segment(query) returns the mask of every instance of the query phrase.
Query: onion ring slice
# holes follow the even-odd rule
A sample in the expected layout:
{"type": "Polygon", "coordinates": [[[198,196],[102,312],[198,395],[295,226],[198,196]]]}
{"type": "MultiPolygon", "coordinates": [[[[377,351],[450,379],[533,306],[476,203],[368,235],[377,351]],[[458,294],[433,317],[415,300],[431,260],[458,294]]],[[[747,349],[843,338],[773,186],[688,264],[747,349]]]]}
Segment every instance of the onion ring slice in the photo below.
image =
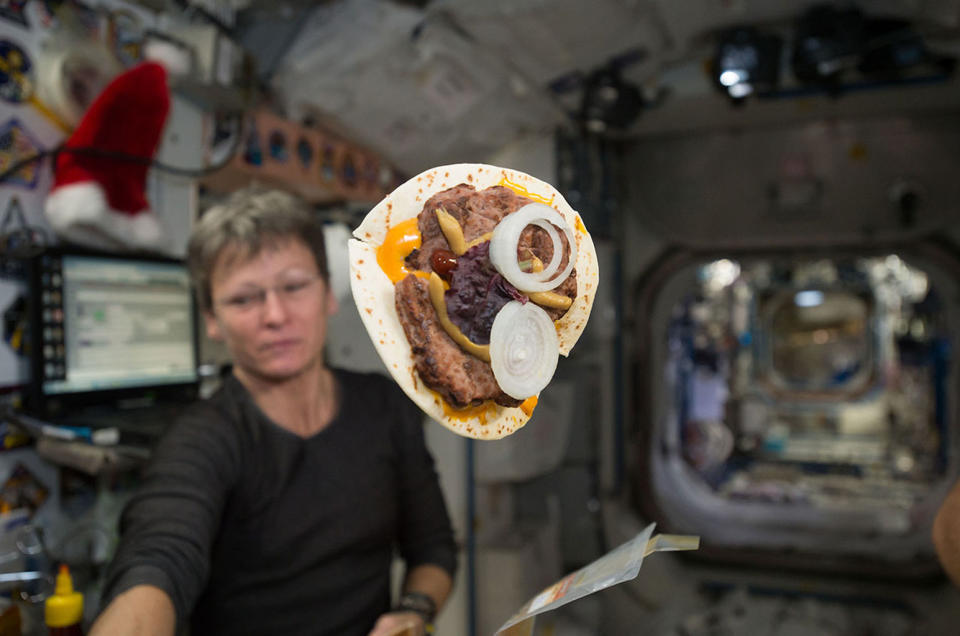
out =
{"type": "Polygon", "coordinates": [[[491,263],[504,278],[519,290],[525,292],[539,292],[548,291],[560,285],[570,274],[577,259],[576,242],[572,230],[561,215],[551,207],[540,203],[533,203],[525,206],[503,218],[494,229],[489,251],[491,263]],[[517,256],[517,247],[522,231],[531,224],[545,229],[553,242],[553,257],[550,264],[541,272],[524,272],[520,268],[517,256]],[[560,228],[566,236],[570,251],[567,265],[559,275],[553,276],[562,259],[563,245],[558,235],[551,225],[560,228]]]}
{"type": "Polygon", "coordinates": [[[496,380],[501,389],[513,398],[523,400],[540,392],[551,380],[557,367],[559,352],[556,329],[552,320],[544,310],[533,303],[522,303],[518,301],[510,301],[497,313],[492,326],[490,340],[490,362],[496,380]]]}

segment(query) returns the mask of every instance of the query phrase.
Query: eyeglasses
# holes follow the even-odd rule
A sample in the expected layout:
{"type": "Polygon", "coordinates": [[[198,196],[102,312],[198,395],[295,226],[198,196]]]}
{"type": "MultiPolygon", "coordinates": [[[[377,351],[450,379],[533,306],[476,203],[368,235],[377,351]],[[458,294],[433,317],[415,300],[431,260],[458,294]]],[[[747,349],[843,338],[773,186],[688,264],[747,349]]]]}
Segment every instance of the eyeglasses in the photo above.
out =
{"type": "Polygon", "coordinates": [[[216,303],[229,311],[237,313],[251,313],[255,311],[260,311],[265,307],[268,292],[273,291],[277,299],[287,304],[297,303],[307,298],[314,285],[321,279],[318,275],[311,277],[287,281],[279,285],[267,288],[249,288],[237,293],[218,300],[216,303]]]}

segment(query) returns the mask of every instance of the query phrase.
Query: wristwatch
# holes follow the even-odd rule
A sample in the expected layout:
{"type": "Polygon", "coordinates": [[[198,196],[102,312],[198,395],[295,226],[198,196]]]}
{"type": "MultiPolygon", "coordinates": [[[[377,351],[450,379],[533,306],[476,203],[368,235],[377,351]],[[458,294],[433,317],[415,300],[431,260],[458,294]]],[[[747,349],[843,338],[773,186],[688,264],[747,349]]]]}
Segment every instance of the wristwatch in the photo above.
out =
{"type": "Polygon", "coordinates": [[[396,609],[400,611],[409,611],[417,613],[423,618],[427,634],[433,633],[434,629],[433,624],[437,611],[436,604],[432,597],[420,592],[410,591],[402,594],[397,604],[396,609]]]}

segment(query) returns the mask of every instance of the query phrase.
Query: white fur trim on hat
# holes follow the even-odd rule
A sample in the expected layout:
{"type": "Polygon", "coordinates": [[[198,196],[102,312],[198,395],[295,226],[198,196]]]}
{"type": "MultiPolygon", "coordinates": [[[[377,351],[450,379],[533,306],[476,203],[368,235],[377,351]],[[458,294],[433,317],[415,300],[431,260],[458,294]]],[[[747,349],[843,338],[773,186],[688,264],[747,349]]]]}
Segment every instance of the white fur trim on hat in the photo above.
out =
{"type": "Polygon", "coordinates": [[[45,202],[45,213],[50,224],[56,233],[64,238],[86,244],[97,243],[95,247],[108,247],[114,249],[118,246],[160,249],[166,245],[167,237],[155,214],[147,209],[132,215],[114,210],[110,208],[102,188],[96,181],[74,183],[56,188],[48,196],[45,202]],[[99,242],[95,239],[98,234],[103,235],[104,241],[99,242]]]}
{"type": "Polygon", "coordinates": [[[166,40],[151,38],[144,45],[144,58],[162,65],[169,75],[176,76],[185,76],[190,73],[193,61],[190,49],[166,40]]]}

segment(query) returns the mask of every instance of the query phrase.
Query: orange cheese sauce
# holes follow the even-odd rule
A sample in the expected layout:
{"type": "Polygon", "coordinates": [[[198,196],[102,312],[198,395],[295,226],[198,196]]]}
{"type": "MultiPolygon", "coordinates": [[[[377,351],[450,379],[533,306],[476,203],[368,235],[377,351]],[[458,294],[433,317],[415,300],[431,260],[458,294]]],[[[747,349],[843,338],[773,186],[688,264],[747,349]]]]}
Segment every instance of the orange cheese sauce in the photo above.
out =
{"type": "Polygon", "coordinates": [[[540,203],[550,206],[552,206],[553,200],[553,195],[548,199],[540,195],[532,193],[528,190],[520,185],[510,181],[505,177],[497,184],[509,188],[518,194],[540,203]]]}
{"type": "Polygon", "coordinates": [[[420,278],[428,278],[430,273],[408,269],[404,260],[412,251],[420,247],[422,240],[417,223],[417,218],[413,217],[394,226],[389,229],[383,242],[377,250],[377,261],[379,266],[392,282],[396,283],[412,273],[420,278]]]}
{"type": "MultiPolygon", "coordinates": [[[[498,407],[493,401],[488,400],[479,405],[468,407],[461,409],[456,409],[451,406],[441,397],[435,392],[431,391],[435,399],[442,407],[445,415],[455,420],[466,421],[476,418],[480,425],[487,425],[487,415],[494,415],[498,407]]],[[[537,396],[532,396],[523,402],[519,407],[527,417],[531,416],[533,411],[537,404],[538,400],[537,396]]]]}
{"type": "MultiPolygon", "coordinates": [[[[542,196],[532,193],[518,184],[512,182],[505,178],[502,178],[498,185],[506,187],[521,195],[541,203],[552,206],[553,202],[553,194],[549,200],[542,196]]],[[[579,215],[576,215],[576,219],[575,228],[586,235],[587,231],[579,215]]]]}
{"type": "Polygon", "coordinates": [[[497,406],[494,402],[490,401],[483,402],[482,404],[461,409],[456,409],[452,407],[443,399],[438,396],[437,397],[441,404],[445,414],[452,419],[463,421],[470,420],[476,418],[480,425],[486,425],[488,414],[492,415],[495,413],[497,406]]]}
{"type": "Polygon", "coordinates": [[[519,407],[527,416],[530,417],[538,402],[538,396],[531,396],[522,403],[519,407]]]}

